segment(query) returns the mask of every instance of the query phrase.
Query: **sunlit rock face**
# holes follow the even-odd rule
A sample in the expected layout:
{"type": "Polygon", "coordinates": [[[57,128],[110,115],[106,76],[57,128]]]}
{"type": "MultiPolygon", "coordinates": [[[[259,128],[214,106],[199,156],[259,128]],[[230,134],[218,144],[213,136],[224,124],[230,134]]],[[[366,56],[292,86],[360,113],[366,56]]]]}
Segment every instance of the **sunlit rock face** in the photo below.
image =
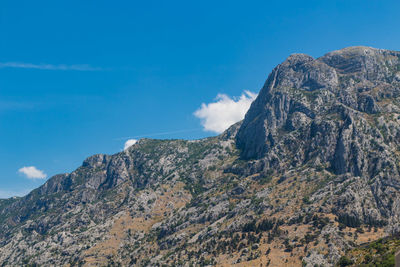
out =
{"type": "Polygon", "coordinates": [[[396,172],[396,164],[390,159],[391,149],[398,147],[398,126],[397,117],[386,122],[383,118],[379,120],[381,127],[393,129],[385,136],[376,132],[377,128],[370,120],[382,113],[394,117],[399,110],[396,99],[399,95],[399,53],[365,47],[351,47],[329,53],[317,59],[301,54],[292,55],[272,71],[260,93],[248,112],[238,133],[237,142],[243,159],[257,159],[266,158],[266,165],[304,164],[311,161],[328,164],[336,174],[351,173],[355,175],[374,175],[381,165],[393,165],[396,172]],[[284,152],[292,152],[294,157],[278,159],[284,152]],[[371,154],[376,143],[382,147],[381,151],[371,154]]]}

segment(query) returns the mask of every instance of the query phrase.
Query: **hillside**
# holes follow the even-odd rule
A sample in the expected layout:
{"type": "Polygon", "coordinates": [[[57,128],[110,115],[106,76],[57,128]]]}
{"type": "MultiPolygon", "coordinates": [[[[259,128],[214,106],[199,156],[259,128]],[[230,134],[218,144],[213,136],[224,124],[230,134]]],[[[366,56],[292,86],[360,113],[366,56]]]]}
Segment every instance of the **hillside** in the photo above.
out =
{"type": "Polygon", "coordinates": [[[262,266],[335,266],[348,251],[362,244],[400,232],[400,52],[363,47],[351,47],[329,53],[316,59],[303,54],[291,55],[271,72],[257,98],[252,104],[243,121],[232,126],[219,136],[194,141],[142,139],[125,151],[112,155],[95,155],[86,159],[80,167],[72,173],[57,175],[24,197],[0,200],[0,265],[5,266],[130,266],[262,266]]]}

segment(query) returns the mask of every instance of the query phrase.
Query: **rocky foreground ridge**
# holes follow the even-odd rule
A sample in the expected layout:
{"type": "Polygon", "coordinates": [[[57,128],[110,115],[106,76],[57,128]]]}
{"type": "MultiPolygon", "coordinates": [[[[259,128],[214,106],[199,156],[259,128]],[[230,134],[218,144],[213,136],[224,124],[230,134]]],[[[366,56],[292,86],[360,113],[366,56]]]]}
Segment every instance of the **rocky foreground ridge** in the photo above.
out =
{"type": "Polygon", "coordinates": [[[229,266],[335,266],[347,250],[361,244],[398,233],[400,229],[400,146],[400,52],[363,47],[351,47],[329,53],[316,59],[303,54],[293,54],[274,69],[242,122],[235,124],[220,136],[193,141],[143,139],[125,151],[114,155],[97,155],[90,157],[74,172],[55,176],[25,197],[0,200],[0,266],[204,266],[208,265],[229,266]]]}

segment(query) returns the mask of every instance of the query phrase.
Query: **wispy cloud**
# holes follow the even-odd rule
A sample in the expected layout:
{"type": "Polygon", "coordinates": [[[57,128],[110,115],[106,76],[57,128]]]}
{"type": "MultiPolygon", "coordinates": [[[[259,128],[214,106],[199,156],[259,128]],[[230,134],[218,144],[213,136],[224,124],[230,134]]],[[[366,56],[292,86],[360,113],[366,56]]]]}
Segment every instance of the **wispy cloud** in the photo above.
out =
{"type": "Polygon", "coordinates": [[[69,65],[61,64],[57,65],[51,64],[35,64],[31,63],[15,62],[0,62],[0,68],[17,68],[28,69],[49,70],[56,70],[69,71],[67,70],[76,71],[100,71],[105,69],[103,69],[98,67],[94,67],[90,65],[86,64],[81,64],[69,65]]]}
{"type": "Polygon", "coordinates": [[[27,167],[23,167],[18,170],[18,172],[23,174],[29,179],[45,179],[47,176],[43,171],[38,169],[34,166],[29,166],[27,167]]]}
{"type": "Polygon", "coordinates": [[[26,195],[31,191],[34,189],[26,189],[24,190],[17,191],[9,190],[0,190],[0,199],[4,199],[17,196],[21,197],[26,195]]]}
{"type": "Polygon", "coordinates": [[[239,98],[232,98],[224,94],[218,94],[214,102],[208,104],[202,103],[201,107],[196,111],[194,113],[195,116],[200,119],[204,130],[207,131],[211,131],[217,133],[221,133],[233,124],[243,119],[252,102],[254,101],[257,96],[258,95],[249,91],[245,91],[239,98]]]}
{"type": "Polygon", "coordinates": [[[200,128],[196,128],[194,129],[187,129],[172,131],[159,132],[155,133],[141,134],[143,135],[130,136],[114,138],[114,140],[123,140],[130,139],[145,138],[157,136],[167,135],[181,133],[185,133],[190,132],[199,131],[202,129],[200,128]]]}

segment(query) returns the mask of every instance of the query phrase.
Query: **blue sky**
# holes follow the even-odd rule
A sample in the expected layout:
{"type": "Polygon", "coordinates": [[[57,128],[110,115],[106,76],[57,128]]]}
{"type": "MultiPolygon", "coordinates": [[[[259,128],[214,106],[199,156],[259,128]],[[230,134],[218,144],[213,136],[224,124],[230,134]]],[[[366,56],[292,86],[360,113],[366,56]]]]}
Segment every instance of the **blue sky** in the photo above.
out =
{"type": "Polygon", "coordinates": [[[193,114],[204,103],[211,103],[220,94],[218,101],[222,101],[224,97],[240,97],[246,90],[257,93],[273,67],[281,62],[291,53],[299,52],[318,57],[329,51],[355,45],[364,45],[400,51],[400,3],[396,1],[140,1],[53,1],[18,1],[1,0],[0,8],[0,197],[23,194],[43,183],[49,177],[58,173],[70,172],[79,166],[86,157],[96,153],[115,153],[122,150],[127,139],[142,136],[161,138],[202,138],[216,133],[203,130],[200,120],[193,114]],[[46,179],[31,179],[17,170],[32,165],[46,174],[46,179]]]}

